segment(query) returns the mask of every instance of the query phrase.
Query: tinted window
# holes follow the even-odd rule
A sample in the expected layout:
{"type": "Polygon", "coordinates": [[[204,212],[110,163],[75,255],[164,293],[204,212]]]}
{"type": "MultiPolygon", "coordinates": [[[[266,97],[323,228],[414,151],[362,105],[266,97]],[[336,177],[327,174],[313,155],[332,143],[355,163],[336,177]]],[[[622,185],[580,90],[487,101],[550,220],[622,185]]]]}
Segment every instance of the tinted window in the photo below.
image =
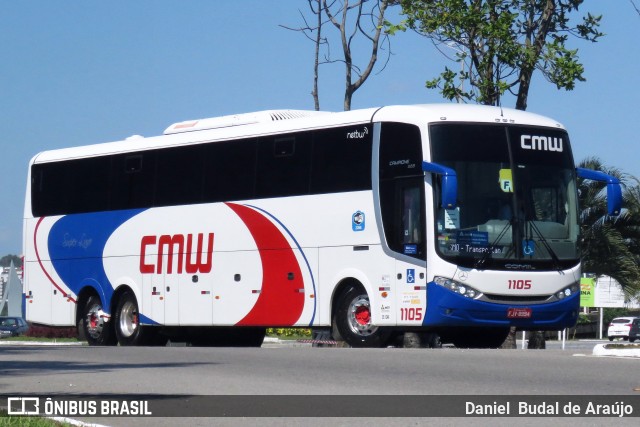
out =
{"type": "Polygon", "coordinates": [[[257,198],[275,197],[291,195],[303,195],[309,193],[310,170],[311,160],[311,136],[307,133],[261,138],[258,142],[258,158],[256,188],[256,194],[257,198]]]}
{"type": "Polygon", "coordinates": [[[149,152],[114,155],[112,161],[112,175],[111,180],[112,184],[110,202],[110,210],[150,207],[153,202],[155,170],[155,152],[147,151],[149,152]]]}
{"type": "Polygon", "coordinates": [[[206,145],[204,169],[203,201],[208,202],[229,201],[250,199],[255,197],[256,151],[256,139],[247,139],[220,143],[214,143],[206,145]]]}
{"type": "Polygon", "coordinates": [[[34,165],[32,172],[32,194],[34,201],[33,210],[36,215],[54,215],[66,213],[78,213],[96,211],[108,210],[109,177],[110,161],[109,157],[96,157],[98,158],[83,159],[57,163],[50,163],[38,165],[34,165]]]}
{"type": "Polygon", "coordinates": [[[371,189],[371,161],[372,131],[368,124],[333,129],[310,131],[264,137],[167,148],[92,158],[34,165],[32,169],[32,207],[34,216],[43,216],[73,213],[240,200],[362,190],[371,189]]]}
{"type": "Polygon", "coordinates": [[[200,145],[158,150],[156,162],[156,181],[154,206],[164,206],[195,203],[200,202],[202,192],[203,176],[202,172],[204,160],[203,156],[204,148],[200,145]]]}
{"type": "Polygon", "coordinates": [[[372,130],[370,125],[361,125],[351,127],[325,130],[314,132],[314,145],[312,171],[311,188],[312,193],[322,193],[355,191],[371,189],[372,130]]]}
{"type": "Polygon", "coordinates": [[[381,131],[380,160],[380,179],[388,179],[403,176],[422,175],[422,165],[423,157],[421,144],[420,129],[416,126],[398,123],[383,123],[381,131]]]}
{"type": "Polygon", "coordinates": [[[422,169],[422,152],[420,132],[416,126],[396,123],[383,123],[381,131],[380,154],[380,202],[386,242],[390,249],[399,253],[421,259],[426,259],[425,230],[424,176],[422,169]]]}

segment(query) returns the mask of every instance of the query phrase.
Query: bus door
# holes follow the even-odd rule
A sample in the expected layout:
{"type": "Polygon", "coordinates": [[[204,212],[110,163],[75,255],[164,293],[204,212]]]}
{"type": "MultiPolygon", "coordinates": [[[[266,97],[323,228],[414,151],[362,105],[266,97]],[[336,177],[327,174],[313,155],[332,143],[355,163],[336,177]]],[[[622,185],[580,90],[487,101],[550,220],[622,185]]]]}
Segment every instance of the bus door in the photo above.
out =
{"type": "Polygon", "coordinates": [[[426,309],[426,284],[425,241],[426,237],[425,220],[424,187],[424,178],[420,176],[408,178],[396,179],[396,226],[394,238],[396,249],[402,256],[396,257],[396,292],[399,310],[397,321],[401,324],[421,325],[426,309]]]}
{"type": "Polygon", "coordinates": [[[424,176],[418,175],[380,182],[380,197],[382,217],[386,243],[395,258],[394,290],[397,300],[398,313],[397,320],[399,324],[420,325],[424,316],[426,305],[426,242],[425,189],[424,176]]]}
{"type": "Polygon", "coordinates": [[[397,315],[397,322],[406,325],[421,325],[426,305],[426,246],[425,177],[422,168],[423,155],[420,129],[416,126],[400,123],[386,122],[380,124],[379,161],[379,189],[380,211],[387,248],[396,261],[395,274],[393,281],[397,304],[400,311],[397,315]]]}

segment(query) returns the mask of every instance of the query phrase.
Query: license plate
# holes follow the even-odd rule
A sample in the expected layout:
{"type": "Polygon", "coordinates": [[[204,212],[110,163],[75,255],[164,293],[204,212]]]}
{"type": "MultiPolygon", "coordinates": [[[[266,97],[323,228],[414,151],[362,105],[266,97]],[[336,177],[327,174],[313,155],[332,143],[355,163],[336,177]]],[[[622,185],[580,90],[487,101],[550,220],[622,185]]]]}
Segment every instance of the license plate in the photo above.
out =
{"type": "Polygon", "coordinates": [[[530,318],[533,311],[529,308],[509,308],[507,312],[507,318],[517,319],[521,319],[530,318]]]}

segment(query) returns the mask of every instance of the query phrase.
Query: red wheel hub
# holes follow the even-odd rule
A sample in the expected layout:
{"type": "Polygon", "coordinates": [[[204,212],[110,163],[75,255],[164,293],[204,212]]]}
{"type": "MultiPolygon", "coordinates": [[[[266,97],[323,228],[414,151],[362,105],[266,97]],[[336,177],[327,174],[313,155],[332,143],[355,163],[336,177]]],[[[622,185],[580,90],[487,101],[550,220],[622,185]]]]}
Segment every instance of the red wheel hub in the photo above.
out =
{"type": "Polygon", "coordinates": [[[355,314],[355,320],[361,325],[367,325],[370,323],[371,317],[370,311],[368,307],[364,306],[360,306],[356,309],[355,314]]]}

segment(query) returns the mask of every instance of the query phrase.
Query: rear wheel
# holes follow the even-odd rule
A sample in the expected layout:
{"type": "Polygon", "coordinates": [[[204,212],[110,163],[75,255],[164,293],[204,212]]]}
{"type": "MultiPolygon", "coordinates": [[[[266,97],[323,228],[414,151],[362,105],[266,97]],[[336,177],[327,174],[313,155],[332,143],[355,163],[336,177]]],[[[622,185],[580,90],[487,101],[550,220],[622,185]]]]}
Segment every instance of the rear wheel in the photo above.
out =
{"type": "Polygon", "coordinates": [[[123,346],[148,345],[165,345],[168,339],[160,334],[158,328],[153,326],[145,326],[140,324],[139,314],[137,301],[134,294],[130,291],[125,291],[121,296],[118,302],[114,317],[114,323],[115,333],[118,343],[123,346]]]}
{"type": "Polygon", "coordinates": [[[108,316],[104,313],[101,300],[98,296],[92,295],[87,300],[83,308],[78,327],[80,336],[85,338],[89,345],[115,345],[117,341],[114,335],[112,322],[106,320],[108,316]]]}
{"type": "Polygon", "coordinates": [[[386,344],[390,335],[387,329],[373,325],[372,322],[370,302],[366,291],[358,286],[352,286],[339,297],[333,321],[334,327],[334,337],[338,336],[345,341],[352,347],[382,347],[386,344]]]}

